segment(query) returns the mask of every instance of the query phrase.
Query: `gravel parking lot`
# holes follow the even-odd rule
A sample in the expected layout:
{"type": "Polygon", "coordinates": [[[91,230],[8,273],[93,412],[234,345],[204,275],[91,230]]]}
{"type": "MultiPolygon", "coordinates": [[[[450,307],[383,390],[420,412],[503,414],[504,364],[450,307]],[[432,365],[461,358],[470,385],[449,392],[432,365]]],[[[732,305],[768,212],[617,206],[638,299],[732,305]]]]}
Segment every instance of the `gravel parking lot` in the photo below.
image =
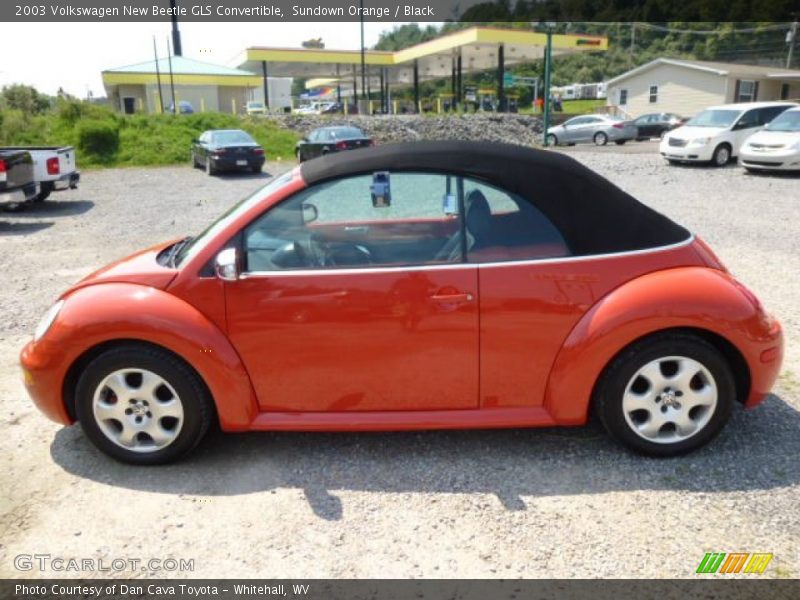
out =
{"type": "MultiPolygon", "coordinates": [[[[562,149],[705,238],[734,273],[756,292],[785,325],[788,352],[776,393],[754,412],[737,411],[720,439],[698,453],[670,461],[636,457],[611,442],[596,423],[581,429],[358,434],[213,434],[186,461],[163,468],[137,468],[120,465],[97,452],[76,427],[63,428],[44,419],[29,402],[21,383],[16,356],[42,314],[64,287],[97,267],[147,245],[196,231],[236,200],[267,182],[269,175],[209,177],[187,167],[109,170],[85,173],[81,189],[52,195],[52,200],[20,213],[0,214],[0,262],[4,279],[0,328],[0,469],[0,577],[41,576],[41,571],[18,572],[13,563],[18,554],[44,554],[68,558],[194,558],[194,572],[121,571],[120,576],[251,577],[692,577],[705,552],[773,552],[765,577],[800,577],[800,467],[800,307],[800,234],[798,177],[745,176],[738,168],[669,167],[644,143],[622,152],[617,147],[562,149]]],[[[291,165],[270,163],[265,170],[274,175],[291,165]]],[[[51,576],[92,576],[86,573],[47,573],[51,576]]]]}

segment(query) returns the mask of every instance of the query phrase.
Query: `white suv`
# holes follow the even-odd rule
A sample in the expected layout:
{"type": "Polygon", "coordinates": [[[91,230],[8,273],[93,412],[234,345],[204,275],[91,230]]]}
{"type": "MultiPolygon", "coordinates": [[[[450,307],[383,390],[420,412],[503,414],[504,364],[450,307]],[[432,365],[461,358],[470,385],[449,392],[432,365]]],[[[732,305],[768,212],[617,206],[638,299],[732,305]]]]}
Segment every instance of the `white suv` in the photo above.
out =
{"type": "Polygon", "coordinates": [[[659,150],[662,156],[672,164],[680,162],[709,162],[716,166],[724,166],[734,157],[738,156],[740,147],[746,139],[784,111],[798,105],[790,102],[754,102],[714,106],[702,111],[691,119],[683,126],[669,132],[660,143],[659,150]]]}

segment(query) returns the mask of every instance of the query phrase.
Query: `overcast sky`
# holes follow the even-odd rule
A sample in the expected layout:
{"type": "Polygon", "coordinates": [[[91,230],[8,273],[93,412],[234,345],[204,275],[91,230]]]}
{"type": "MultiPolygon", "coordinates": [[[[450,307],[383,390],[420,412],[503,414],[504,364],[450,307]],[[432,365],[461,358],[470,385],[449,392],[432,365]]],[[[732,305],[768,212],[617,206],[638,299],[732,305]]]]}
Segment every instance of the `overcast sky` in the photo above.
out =
{"type": "MultiPolygon", "coordinates": [[[[152,60],[153,56],[152,37],[156,34],[160,57],[165,55],[167,38],[171,30],[170,23],[107,23],[26,23],[16,24],[0,23],[0,87],[12,83],[23,83],[35,86],[41,92],[53,94],[61,87],[70,94],[85,98],[89,89],[96,96],[105,95],[100,74],[101,70],[152,60]]],[[[232,66],[231,60],[249,46],[299,47],[303,40],[321,37],[328,49],[358,49],[360,38],[359,23],[302,23],[296,22],[274,23],[181,23],[183,56],[214,63],[232,66]]],[[[380,32],[403,24],[366,22],[365,27],[365,43],[368,48],[377,42],[380,32]]]]}

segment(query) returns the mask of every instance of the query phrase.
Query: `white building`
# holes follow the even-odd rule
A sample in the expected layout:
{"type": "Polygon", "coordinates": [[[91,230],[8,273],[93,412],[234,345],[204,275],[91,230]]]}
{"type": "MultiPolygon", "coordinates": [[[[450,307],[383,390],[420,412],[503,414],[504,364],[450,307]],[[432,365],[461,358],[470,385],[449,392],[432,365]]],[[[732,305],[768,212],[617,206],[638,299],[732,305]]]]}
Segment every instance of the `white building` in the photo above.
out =
{"type": "Polygon", "coordinates": [[[669,112],[690,117],[708,106],[738,102],[782,100],[800,100],[800,71],[771,67],[665,58],[659,58],[629,71],[607,81],[607,105],[618,108],[623,115],[634,117],[653,112],[669,112]]]}

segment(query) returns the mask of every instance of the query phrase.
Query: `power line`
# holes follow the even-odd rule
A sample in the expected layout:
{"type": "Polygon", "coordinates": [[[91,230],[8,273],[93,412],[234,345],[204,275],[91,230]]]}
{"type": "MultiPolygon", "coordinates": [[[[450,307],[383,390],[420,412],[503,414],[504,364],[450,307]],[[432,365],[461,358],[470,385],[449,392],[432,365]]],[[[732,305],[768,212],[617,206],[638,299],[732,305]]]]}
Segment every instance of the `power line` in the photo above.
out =
{"type": "Polygon", "coordinates": [[[791,23],[768,25],[756,27],[738,29],[722,30],[717,29],[713,30],[701,30],[681,29],[666,27],[644,22],[636,22],[631,24],[632,26],[643,27],[648,29],[671,33],[703,35],[722,35],[740,33],[756,33],[780,30],[788,30],[792,27],[791,23]]]}

